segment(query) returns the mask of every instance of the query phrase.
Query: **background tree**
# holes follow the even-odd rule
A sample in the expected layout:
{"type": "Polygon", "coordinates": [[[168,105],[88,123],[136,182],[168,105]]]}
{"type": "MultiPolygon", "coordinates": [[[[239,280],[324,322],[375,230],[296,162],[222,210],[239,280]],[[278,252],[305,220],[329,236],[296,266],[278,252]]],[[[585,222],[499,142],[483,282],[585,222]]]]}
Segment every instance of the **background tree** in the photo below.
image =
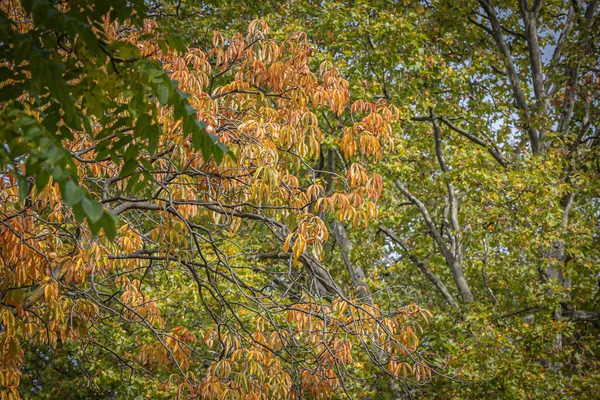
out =
{"type": "Polygon", "coordinates": [[[340,63],[342,75],[360,77],[353,89],[367,98],[384,98],[402,111],[401,124],[394,129],[395,152],[386,152],[382,163],[372,167],[384,175],[384,191],[380,204],[378,243],[388,243],[375,251],[362,232],[354,232],[355,242],[366,244],[354,250],[355,262],[372,267],[374,258],[384,259],[382,267],[366,271],[376,289],[401,282],[411,289],[398,295],[398,299],[415,298],[437,315],[439,324],[427,341],[436,354],[441,348],[460,359],[451,361],[448,371],[461,372],[459,386],[442,380],[430,392],[450,397],[495,396],[520,398],[524,396],[590,396],[598,380],[584,372],[597,368],[597,330],[589,321],[596,321],[598,240],[598,55],[597,40],[598,2],[402,2],[340,2],[327,4],[325,13],[306,2],[278,12],[297,17],[298,25],[308,26],[309,35],[324,53],[340,63]],[[460,305],[460,311],[454,311],[440,304],[460,305]]]}
{"type": "MultiPolygon", "coordinates": [[[[78,174],[41,182],[29,193],[27,183],[63,161],[44,155],[47,147],[15,122],[5,124],[10,139],[5,164],[3,253],[8,261],[2,282],[5,393],[15,393],[23,360],[22,393],[63,393],[62,387],[39,384],[44,379],[67,374],[81,387],[81,395],[125,396],[122,390],[156,396],[316,396],[563,398],[591,398],[598,389],[598,318],[599,200],[598,129],[598,6],[596,1],[497,1],[439,2],[366,0],[341,2],[155,2],[133,5],[139,19],[90,7],[100,21],[91,32],[115,52],[93,59],[108,82],[125,82],[107,97],[116,111],[105,120],[80,98],[98,84],[87,79],[86,58],[53,42],[39,45],[63,65],[66,85],[82,86],[71,94],[81,115],[90,116],[90,131],[59,122],[47,131],[71,133],[52,142],[70,158],[78,174]],[[105,222],[119,215],[114,243],[101,235],[93,217],[105,222]],[[150,83],[134,94],[127,91],[154,74],[172,82],[166,90],[150,83]],[[418,341],[416,322],[428,315],[420,306],[435,313],[418,341]],[[126,377],[105,366],[115,360],[128,371],[126,377]],[[48,347],[57,349],[61,363],[49,362],[48,347]],[[23,157],[22,143],[41,152],[23,157]],[[42,160],[40,168],[23,168],[36,157],[42,160]],[[113,129],[114,115],[127,120],[113,129]],[[148,111],[135,111],[140,98],[148,111]],[[22,183],[20,204],[15,179],[22,183]],[[146,64],[155,70],[143,79],[146,64]]],[[[58,97],[57,116],[68,118],[58,94],[42,80],[42,92],[21,113],[43,123],[48,102],[58,97]]],[[[18,86],[4,104],[2,122],[29,97],[19,97],[28,81],[12,77],[18,69],[8,62],[9,87],[18,86]]],[[[29,33],[33,6],[25,3],[25,13],[4,12],[29,33]]],[[[61,8],[33,24],[61,15],[91,17],[61,8]]],[[[69,44],[85,37],[75,30],[61,34],[69,44]]],[[[43,31],[63,31],[52,25],[43,31]]]]}

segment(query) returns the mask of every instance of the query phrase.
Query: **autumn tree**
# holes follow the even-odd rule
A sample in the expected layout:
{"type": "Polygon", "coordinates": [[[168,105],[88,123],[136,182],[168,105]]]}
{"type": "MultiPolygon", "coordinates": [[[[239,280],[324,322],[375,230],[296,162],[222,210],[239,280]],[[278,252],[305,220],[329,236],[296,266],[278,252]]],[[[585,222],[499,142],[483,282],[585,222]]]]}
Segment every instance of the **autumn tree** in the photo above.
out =
{"type": "Polygon", "coordinates": [[[598,389],[598,262],[600,258],[599,65],[597,1],[530,0],[261,2],[257,1],[52,2],[42,1],[2,2],[1,167],[1,372],[3,396],[106,397],[292,397],[593,398],[598,389]]]}
{"type": "Polygon", "coordinates": [[[393,393],[404,380],[429,380],[436,369],[419,354],[420,327],[432,314],[416,305],[391,303],[383,293],[373,295],[362,271],[345,259],[351,279],[347,281],[331,271],[325,256],[331,229],[339,246],[349,249],[343,222],[355,228],[366,227],[377,215],[377,204],[382,192],[382,176],[368,168],[365,160],[380,160],[384,149],[394,149],[392,125],[402,117],[398,108],[385,102],[350,98],[349,83],[329,61],[313,65],[314,48],[301,31],[279,40],[269,38],[269,25],[263,20],[250,21],[244,34],[214,31],[192,42],[161,20],[160,10],[144,2],[87,2],[9,1],[2,3],[2,149],[0,254],[1,280],[0,382],[2,398],[36,395],[125,397],[142,393],[154,397],[249,398],[328,397],[381,387],[372,377],[382,377],[393,393]],[[366,381],[353,378],[356,371],[370,370],[373,376],[366,381]],[[45,364],[59,373],[53,381],[45,374],[45,364]],[[325,123],[337,133],[323,132],[325,123]],[[73,393],[71,385],[83,385],[73,393]]]}

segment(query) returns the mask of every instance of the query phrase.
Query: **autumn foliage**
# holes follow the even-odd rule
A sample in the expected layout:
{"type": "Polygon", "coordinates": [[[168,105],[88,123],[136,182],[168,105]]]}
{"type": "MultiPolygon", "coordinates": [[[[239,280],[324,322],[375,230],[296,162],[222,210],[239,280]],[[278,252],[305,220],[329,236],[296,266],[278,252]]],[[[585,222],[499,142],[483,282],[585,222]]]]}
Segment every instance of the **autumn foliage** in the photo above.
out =
{"type": "Polygon", "coordinates": [[[600,389],[599,233],[600,195],[600,4],[597,0],[337,1],[243,1],[115,0],[93,1],[6,0],[0,3],[0,372],[0,400],[20,398],[201,398],[205,399],[338,398],[592,398],[600,389]]]}
{"type": "MultiPolygon", "coordinates": [[[[347,82],[329,61],[311,70],[311,58],[315,50],[300,32],[283,41],[269,40],[269,26],[262,20],[250,22],[246,35],[214,32],[210,45],[178,51],[165,46],[154,21],[145,20],[141,26],[104,16],[98,28],[109,43],[118,42],[132,56],[159,63],[187,97],[206,136],[218,141],[225,156],[204,151],[201,136],[186,137],[186,123],[169,104],[170,93],[160,87],[149,114],[138,116],[134,126],[106,125],[89,113],[91,131],[68,130],[71,138],[60,142],[72,157],[78,180],[66,182],[66,190],[51,177],[22,195],[14,172],[5,172],[0,181],[0,267],[2,300],[0,346],[3,350],[0,368],[2,399],[17,398],[25,349],[48,346],[51,350],[70,343],[114,358],[142,376],[168,372],[162,391],[174,390],[179,398],[328,398],[344,389],[347,370],[367,361],[373,362],[391,378],[430,379],[431,371],[416,352],[420,323],[431,314],[415,305],[386,311],[373,304],[357,303],[353,293],[344,294],[320,262],[329,236],[326,215],[361,227],[377,216],[377,202],[382,192],[382,177],[352,161],[342,175],[310,166],[323,157],[323,146],[338,146],[335,138],[324,139],[319,116],[323,112],[342,125],[341,115],[350,114],[354,123],[340,127],[339,157],[349,160],[357,153],[377,159],[385,146],[393,147],[391,123],[401,117],[398,109],[383,102],[351,101],[347,82]],[[269,273],[261,274],[262,263],[252,260],[257,242],[241,239],[250,232],[260,232],[273,251],[283,253],[284,264],[263,267],[300,281],[301,291],[291,298],[270,288],[269,273]],[[99,204],[120,219],[113,240],[89,227],[94,212],[81,224],[69,203],[88,192],[91,197],[82,199],[84,209],[99,204]],[[200,325],[185,314],[199,311],[205,315],[200,325]],[[184,310],[192,302],[191,311],[169,312],[175,307],[184,310]],[[147,140],[139,132],[153,130],[147,140]],[[121,157],[113,150],[122,147],[121,157]]],[[[24,35],[33,24],[17,2],[3,2],[2,7],[24,35]]],[[[44,111],[23,93],[26,114],[41,121],[44,111]]],[[[60,47],[51,51],[66,63],[73,62],[74,53],[60,47]]],[[[120,93],[115,101],[123,106],[134,100],[120,93]]],[[[27,156],[14,165],[25,175],[27,156]]],[[[86,57],[85,48],[74,51],[78,57],[86,57]]]]}

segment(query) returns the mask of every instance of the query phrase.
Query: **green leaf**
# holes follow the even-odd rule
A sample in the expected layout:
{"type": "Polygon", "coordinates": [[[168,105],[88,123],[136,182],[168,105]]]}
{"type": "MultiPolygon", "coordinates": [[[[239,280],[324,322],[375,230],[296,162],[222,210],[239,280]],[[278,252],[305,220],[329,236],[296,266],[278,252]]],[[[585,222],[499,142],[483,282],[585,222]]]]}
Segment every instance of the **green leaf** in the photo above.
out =
{"type": "Polygon", "coordinates": [[[140,58],[141,56],[137,47],[131,43],[123,42],[115,42],[110,45],[117,51],[119,58],[126,61],[130,61],[135,60],[140,58]]]}
{"type": "Polygon", "coordinates": [[[53,164],[57,162],[63,158],[65,153],[65,150],[56,146],[52,145],[48,150],[42,149],[40,150],[44,153],[42,153],[45,157],[46,158],[48,163],[53,164]]]}
{"type": "Polygon", "coordinates": [[[104,211],[102,204],[94,200],[91,200],[87,198],[83,198],[82,202],[82,206],[85,213],[90,220],[95,224],[102,216],[104,211]]]}
{"type": "Polygon", "coordinates": [[[161,104],[166,106],[169,102],[170,94],[170,90],[163,84],[159,84],[157,90],[158,94],[158,98],[161,104]]]}
{"type": "Polygon", "coordinates": [[[185,44],[181,38],[177,35],[167,35],[165,38],[170,47],[174,50],[180,53],[184,53],[186,50],[186,48],[185,44]]]}
{"type": "Polygon", "coordinates": [[[126,192],[133,192],[133,190],[135,186],[138,182],[141,176],[141,174],[136,172],[137,173],[133,173],[131,177],[128,180],[126,188],[126,192]]]}
{"type": "Polygon", "coordinates": [[[72,207],[81,202],[85,195],[85,190],[80,187],[71,180],[68,180],[65,185],[64,192],[65,201],[66,201],[68,205],[72,207]]]}
{"type": "Polygon", "coordinates": [[[108,238],[111,242],[116,236],[116,226],[118,221],[118,217],[111,213],[105,211],[102,217],[99,222],[108,238]]]}
{"type": "Polygon", "coordinates": [[[80,223],[83,221],[86,215],[82,207],[82,206],[81,202],[73,206],[73,212],[75,216],[77,222],[80,223]]]}
{"type": "MultiPolygon", "coordinates": [[[[235,155],[229,154],[231,153],[227,147],[226,145],[221,142],[217,142],[217,146],[215,150],[215,154],[218,150],[222,151],[223,154],[227,154],[233,157],[233,160],[236,161],[236,159],[235,155]]],[[[215,159],[219,164],[221,161],[222,160],[217,160],[215,155],[215,159]]]]}
{"type": "Polygon", "coordinates": [[[29,184],[26,178],[19,174],[16,175],[19,189],[19,195],[20,201],[21,201],[25,200],[29,192],[29,184]]]}
{"type": "Polygon", "coordinates": [[[131,160],[126,161],[122,168],[122,169],[119,175],[121,177],[125,177],[129,175],[135,171],[138,166],[138,160],[134,159],[129,159],[131,160]]]}
{"type": "Polygon", "coordinates": [[[146,133],[147,138],[148,136],[148,145],[147,149],[149,154],[152,155],[156,152],[161,134],[161,130],[158,124],[153,124],[147,128],[146,133]]]}
{"type": "Polygon", "coordinates": [[[38,193],[45,188],[48,183],[49,179],[49,175],[47,171],[45,169],[41,168],[37,173],[35,182],[38,192],[38,193]]]}
{"type": "MultiPolygon", "coordinates": [[[[207,140],[206,125],[205,123],[196,121],[195,120],[190,124],[190,129],[192,132],[192,138],[193,146],[196,151],[203,149],[207,140]]],[[[184,118],[184,123],[186,122],[185,120],[191,117],[184,118]]]]}
{"type": "Polygon", "coordinates": [[[54,180],[58,182],[63,181],[65,177],[65,172],[63,168],[59,165],[57,165],[52,169],[52,173],[51,174],[54,180]]]}
{"type": "Polygon", "coordinates": [[[159,39],[158,41],[158,45],[160,49],[164,54],[168,54],[168,49],[167,42],[163,39],[159,39]]]}
{"type": "Polygon", "coordinates": [[[220,164],[222,160],[225,153],[220,146],[216,145],[218,146],[213,147],[213,156],[217,164],[220,164]]]}

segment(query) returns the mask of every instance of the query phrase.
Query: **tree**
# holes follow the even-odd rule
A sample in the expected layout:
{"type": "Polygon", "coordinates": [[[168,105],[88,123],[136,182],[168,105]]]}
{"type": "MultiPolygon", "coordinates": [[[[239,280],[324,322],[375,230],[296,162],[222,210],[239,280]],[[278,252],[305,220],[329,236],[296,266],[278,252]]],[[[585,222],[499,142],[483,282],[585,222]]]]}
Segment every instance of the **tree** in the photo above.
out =
{"type": "MultiPolygon", "coordinates": [[[[597,2],[526,1],[476,2],[331,2],[322,11],[305,2],[277,12],[301,21],[313,41],[332,59],[346,62],[342,75],[366,80],[353,89],[367,97],[384,98],[402,111],[400,126],[394,129],[395,152],[386,152],[381,163],[370,167],[383,173],[385,190],[380,200],[379,231],[404,259],[395,262],[395,254],[385,268],[368,271],[372,278],[382,271],[386,281],[417,287],[423,304],[437,315],[438,325],[430,345],[436,357],[453,355],[458,358],[445,372],[461,372],[463,379],[476,383],[453,385],[446,380],[431,388],[435,394],[444,393],[449,397],[471,397],[473,392],[506,398],[527,396],[587,396],[595,392],[596,378],[587,379],[585,371],[597,368],[598,346],[594,321],[600,317],[596,311],[598,247],[598,93],[597,2]],[[445,304],[461,310],[450,311],[445,304]]],[[[376,250],[357,232],[365,246],[354,250],[356,262],[372,266],[372,259],[391,257],[385,245],[376,250]]],[[[399,298],[415,298],[415,291],[399,298]]]]}
{"type": "MultiPolygon", "coordinates": [[[[268,38],[268,25],[260,20],[249,23],[246,36],[237,33],[227,38],[219,31],[189,47],[146,15],[145,4],[132,4],[119,11],[119,2],[99,7],[92,3],[68,4],[10,2],[3,5],[6,76],[3,90],[9,94],[3,109],[3,134],[7,141],[3,155],[1,256],[2,260],[2,396],[17,397],[23,371],[34,374],[24,362],[50,363],[62,376],[80,368],[92,386],[79,392],[112,397],[145,391],[153,396],[220,398],[229,396],[252,397],[329,396],[335,392],[352,390],[345,383],[358,363],[369,362],[388,377],[430,378],[432,372],[417,351],[419,322],[431,314],[415,305],[382,308],[374,302],[364,282],[356,282],[360,296],[340,285],[321,261],[328,236],[325,219],[362,226],[377,215],[376,203],[382,191],[381,177],[352,162],[343,175],[319,165],[339,155],[337,138],[322,136],[318,112],[340,126],[357,135],[363,155],[378,158],[382,141],[390,141],[391,121],[400,117],[396,107],[359,100],[349,106],[348,82],[326,61],[315,71],[309,67],[313,50],[301,32],[279,42],[268,38]],[[135,375],[131,386],[114,387],[116,370],[104,367],[111,361],[135,375]],[[48,350],[69,355],[63,367],[48,359],[48,350]]],[[[61,396],[62,385],[50,385],[40,373],[28,378],[20,393],[61,396]]]]}
{"type": "MultiPolygon", "coordinates": [[[[14,395],[23,363],[21,393],[64,393],[39,382],[65,374],[86,393],[113,398],[128,395],[223,397],[407,396],[455,398],[592,397],[598,389],[598,336],[599,184],[598,143],[598,6],[596,1],[432,1],[252,2],[174,2],[132,3],[136,18],[130,21],[117,5],[47,12],[48,2],[24,3],[24,14],[15,2],[4,12],[38,43],[41,32],[57,31],[59,40],[38,45],[62,71],[78,113],[90,120],[91,130],[70,125],[59,87],[32,85],[17,76],[19,63],[7,63],[11,94],[2,109],[3,133],[12,140],[3,150],[3,229],[0,243],[3,260],[2,303],[3,383],[14,395]],[[76,167],[68,177],[44,181],[42,171],[72,164],[45,154],[46,144],[19,124],[26,116],[61,136],[53,142],[76,167]],[[56,15],[99,22],[90,31],[106,51],[84,57],[90,37],[55,24],[56,15]],[[106,118],[93,106],[100,74],[109,91],[104,97],[114,105],[106,118]],[[52,101],[62,122],[42,124],[52,101]],[[115,360],[132,378],[118,376],[110,366],[115,360]],[[56,350],[58,362],[48,369],[48,348],[56,350]],[[109,240],[110,221],[117,221],[114,242],[109,240]],[[154,85],[155,73],[168,88],[154,85]],[[24,144],[39,151],[25,155],[24,144]],[[24,89],[36,96],[19,98],[24,89]]],[[[6,60],[24,56],[4,49],[6,60]]]]}

